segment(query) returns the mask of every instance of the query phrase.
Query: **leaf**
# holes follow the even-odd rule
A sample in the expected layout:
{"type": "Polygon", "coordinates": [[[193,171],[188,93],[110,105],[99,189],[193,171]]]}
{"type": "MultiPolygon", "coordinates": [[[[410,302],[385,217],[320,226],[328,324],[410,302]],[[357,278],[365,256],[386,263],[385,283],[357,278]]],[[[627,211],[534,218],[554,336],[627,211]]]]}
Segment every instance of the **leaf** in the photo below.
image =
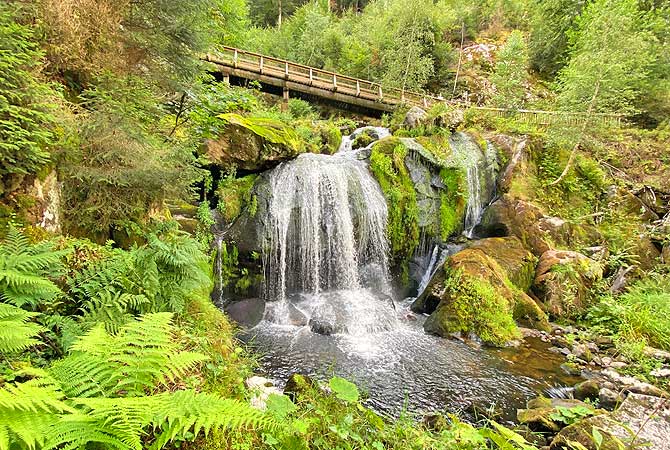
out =
{"type": "Polygon", "coordinates": [[[353,403],[359,401],[359,393],[358,389],[356,385],[343,378],[339,377],[334,377],[329,380],[329,385],[331,389],[336,395],[336,397],[346,402],[353,403]]]}
{"type": "Polygon", "coordinates": [[[600,449],[602,445],[603,440],[603,436],[598,430],[595,426],[592,429],[592,436],[597,449],[600,449]]]}
{"type": "Polygon", "coordinates": [[[285,395],[274,394],[270,394],[266,402],[267,410],[269,412],[279,419],[283,419],[292,412],[297,409],[296,405],[292,402],[290,398],[285,395]]]}

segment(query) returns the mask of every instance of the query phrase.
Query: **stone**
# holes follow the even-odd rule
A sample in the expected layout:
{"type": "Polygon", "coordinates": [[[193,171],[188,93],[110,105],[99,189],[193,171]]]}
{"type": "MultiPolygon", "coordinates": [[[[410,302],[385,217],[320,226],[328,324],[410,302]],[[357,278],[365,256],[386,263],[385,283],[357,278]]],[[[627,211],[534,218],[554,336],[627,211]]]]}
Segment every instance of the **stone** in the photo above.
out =
{"type": "Polygon", "coordinates": [[[601,407],[609,409],[613,409],[623,401],[624,397],[620,394],[616,392],[611,389],[603,387],[599,390],[598,395],[598,400],[601,407]]]}
{"type": "Polygon", "coordinates": [[[478,249],[482,251],[488,256],[492,258],[503,268],[508,279],[517,287],[524,292],[528,291],[533,283],[537,258],[523,246],[522,242],[517,237],[495,237],[476,240],[468,248],[478,249]]]}
{"type": "Polygon", "coordinates": [[[543,431],[558,432],[564,425],[562,422],[554,420],[551,416],[559,411],[559,407],[568,409],[576,407],[580,407],[585,408],[595,413],[595,409],[590,405],[581,401],[572,399],[562,399],[554,398],[550,399],[544,398],[535,398],[528,402],[525,409],[521,409],[517,410],[517,419],[519,423],[527,425],[533,431],[543,431]]]}
{"type": "Polygon", "coordinates": [[[577,358],[582,359],[586,361],[591,361],[593,355],[590,349],[587,344],[577,344],[572,347],[571,353],[577,358]]]}
{"type": "Polygon", "coordinates": [[[533,291],[542,301],[552,317],[559,318],[570,318],[583,314],[594,298],[590,288],[603,277],[603,270],[602,265],[577,252],[558,250],[548,250],[542,254],[539,260],[533,287],[533,291]]]}
{"type": "Polygon", "coordinates": [[[650,347],[645,347],[643,351],[645,355],[649,356],[658,360],[668,362],[670,363],[670,352],[650,347]]]}
{"type": "Polygon", "coordinates": [[[335,328],[333,324],[328,322],[314,319],[309,319],[309,326],[311,331],[317,334],[327,336],[331,335],[335,333],[335,328]]]}
{"type": "Polygon", "coordinates": [[[249,298],[229,304],[225,309],[225,311],[230,318],[244,327],[251,328],[255,326],[263,319],[265,312],[265,301],[259,298],[249,298]]]}
{"type": "Polygon", "coordinates": [[[265,410],[267,406],[266,403],[268,398],[271,394],[282,395],[282,391],[275,386],[273,381],[263,377],[258,376],[254,376],[245,380],[245,384],[251,392],[250,405],[254,408],[261,410],[265,410]]]}
{"type": "Polygon", "coordinates": [[[580,376],[581,374],[581,370],[577,365],[573,363],[568,362],[560,365],[560,369],[564,371],[566,374],[576,376],[580,376]]]}
{"type": "Polygon", "coordinates": [[[668,399],[670,397],[670,393],[662,389],[648,383],[642,382],[631,376],[623,376],[611,368],[607,368],[600,373],[616,385],[625,389],[625,391],[640,394],[659,397],[668,399]]]}
{"type": "Polygon", "coordinates": [[[657,378],[670,378],[670,368],[657,368],[659,369],[655,369],[650,372],[650,375],[657,378]]]}
{"type": "Polygon", "coordinates": [[[631,393],[613,414],[603,414],[582,420],[561,430],[553,440],[551,444],[551,450],[563,448],[571,442],[577,442],[589,450],[619,450],[623,448],[647,448],[657,450],[670,450],[670,402],[664,399],[631,393]],[[592,435],[595,427],[603,438],[601,445],[596,445],[592,435]]]}
{"type": "Polygon", "coordinates": [[[403,123],[405,127],[409,129],[413,129],[418,127],[423,124],[427,116],[427,112],[417,106],[413,106],[406,114],[403,123]]]}
{"type": "Polygon", "coordinates": [[[292,401],[296,402],[301,395],[313,389],[318,387],[317,383],[307,375],[298,373],[292,373],[289,377],[284,388],[284,394],[288,396],[292,401]]]}
{"type": "Polygon", "coordinates": [[[587,380],[582,382],[575,385],[574,394],[575,398],[583,401],[587,399],[598,399],[600,390],[598,382],[595,380],[587,380]]]}

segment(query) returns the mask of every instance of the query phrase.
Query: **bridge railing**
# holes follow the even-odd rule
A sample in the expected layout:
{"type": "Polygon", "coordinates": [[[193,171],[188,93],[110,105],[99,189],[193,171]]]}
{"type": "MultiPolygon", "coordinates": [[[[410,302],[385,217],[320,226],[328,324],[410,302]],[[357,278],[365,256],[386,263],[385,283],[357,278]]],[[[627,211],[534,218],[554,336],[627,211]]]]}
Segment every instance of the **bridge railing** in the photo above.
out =
{"type": "Polygon", "coordinates": [[[559,122],[571,125],[583,124],[587,119],[596,123],[621,126],[623,116],[615,114],[549,111],[484,107],[396,88],[384,87],[377,83],[352,77],[346,75],[309,66],[232,47],[221,47],[216,55],[207,54],[204,59],[215,64],[271,77],[365,99],[389,105],[405,104],[427,108],[436,103],[447,103],[467,108],[473,108],[497,117],[516,117],[526,122],[543,125],[559,122]]]}
{"type": "Polygon", "coordinates": [[[359,79],[342,74],[312,67],[289,61],[231,47],[221,47],[216,55],[206,55],[205,59],[211,62],[276,78],[282,78],[290,81],[356,96],[370,100],[393,104],[405,103],[427,107],[436,102],[444,100],[439,98],[396,88],[384,87],[378,83],[359,79]]]}

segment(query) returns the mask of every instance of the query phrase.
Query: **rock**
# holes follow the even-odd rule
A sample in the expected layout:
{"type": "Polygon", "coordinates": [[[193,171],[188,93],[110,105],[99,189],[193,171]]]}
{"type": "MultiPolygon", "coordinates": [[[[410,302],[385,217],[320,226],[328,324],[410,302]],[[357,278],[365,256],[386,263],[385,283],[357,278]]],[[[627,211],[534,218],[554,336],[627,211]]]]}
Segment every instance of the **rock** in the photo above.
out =
{"type": "Polygon", "coordinates": [[[598,394],[598,398],[600,406],[609,409],[613,409],[622,402],[624,398],[623,395],[616,392],[608,388],[603,387],[599,390],[598,394]]]}
{"type": "Polygon", "coordinates": [[[647,234],[640,234],[637,238],[634,246],[631,251],[637,256],[638,267],[644,271],[648,271],[652,269],[661,262],[661,253],[652,240],[647,234]]]}
{"type": "Polygon", "coordinates": [[[551,416],[559,411],[559,407],[568,409],[578,407],[584,408],[595,413],[595,409],[590,405],[581,401],[572,399],[557,399],[537,398],[529,401],[526,408],[517,410],[517,419],[519,423],[527,425],[533,431],[545,431],[558,432],[564,425],[562,422],[554,420],[551,416]]]}
{"type": "Polygon", "coordinates": [[[245,380],[245,384],[252,393],[250,401],[250,405],[255,408],[261,410],[266,410],[266,401],[271,394],[282,395],[282,391],[276,387],[274,385],[273,381],[263,377],[258,376],[254,376],[245,380]]]}
{"type": "Polygon", "coordinates": [[[419,127],[425,121],[427,114],[424,110],[414,105],[406,114],[403,123],[407,128],[412,129],[419,127]]]}
{"type": "MultiPolygon", "coordinates": [[[[478,247],[465,249],[450,257],[445,264],[445,269],[434,278],[413,307],[415,311],[421,306],[425,308],[435,305],[434,311],[422,310],[431,314],[424,324],[424,328],[427,332],[443,336],[447,336],[454,332],[463,333],[475,332],[484,342],[501,345],[518,337],[513,317],[527,321],[531,326],[548,330],[549,326],[544,314],[535,302],[510,281],[503,266],[482,250],[481,243],[478,247]]],[[[520,262],[512,264],[511,260],[503,263],[509,267],[520,267],[528,263],[520,262]]],[[[530,254],[523,251],[521,261],[530,254]]],[[[494,242],[506,243],[517,242],[504,240],[494,242]]]]}
{"type": "Polygon", "coordinates": [[[670,378],[670,368],[658,368],[660,369],[655,369],[650,372],[650,375],[657,378],[670,378]]]}
{"type": "Polygon", "coordinates": [[[496,201],[486,210],[482,219],[482,228],[498,230],[506,235],[513,235],[518,237],[536,256],[540,256],[545,252],[558,246],[565,247],[591,247],[600,245],[604,239],[594,226],[572,224],[559,218],[546,216],[540,208],[532,203],[512,197],[509,193],[504,195],[496,201]]]}
{"type": "Polygon", "coordinates": [[[560,369],[564,371],[566,374],[576,376],[580,376],[581,374],[581,370],[576,364],[569,362],[560,365],[560,369]]]}
{"type": "Polygon", "coordinates": [[[633,377],[627,376],[623,376],[611,368],[607,368],[600,373],[618,386],[621,386],[628,392],[664,398],[670,398],[670,393],[648,383],[642,382],[633,377]]]}
{"type": "Polygon", "coordinates": [[[665,244],[662,249],[661,257],[664,264],[669,265],[670,265],[670,244],[665,244]]]}
{"type": "Polygon", "coordinates": [[[602,278],[603,274],[602,266],[598,263],[579,253],[571,251],[548,250],[542,254],[538,263],[533,287],[533,291],[543,302],[552,317],[572,317],[582,314],[591,303],[592,297],[591,286],[602,278]]]}
{"type": "Polygon", "coordinates": [[[531,286],[534,280],[537,258],[525,248],[520,240],[515,237],[499,237],[476,240],[468,248],[478,249],[493,259],[501,266],[509,280],[522,291],[526,292],[531,286]]]}
{"type": "Polygon", "coordinates": [[[574,394],[575,398],[579,400],[594,399],[598,399],[600,390],[598,382],[595,380],[587,380],[582,382],[575,385],[574,394]]]}
{"type": "Polygon", "coordinates": [[[615,369],[620,369],[626,367],[628,364],[624,362],[620,361],[613,361],[609,366],[615,369]]]}
{"type": "Polygon", "coordinates": [[[263,319],[265,311],[265,301],[259,298],[251,298],[249,299],[241,300],[228,305],[225,310],[229,317],[239,324],[245,327],[251,328],[255,326],[263,319]]]}
{"type": "Polygon", "coordinates": [[[593,356],[591,350],[587,344],[575,344],[572,349],[571,352],[575,357],[587,361],[591,361],[593,356]]]}
{"type": "Polygon", "coordinates": [[[331,335],[335,333],[335,329],[334,325],[328,322],[314,319],[310,319],[309,324],[311,331],[317,334],[327,336],[331,335]]]}
{"type": "Polygon", "coordinates": [[[670,363],[670,352],[650,347],[645,347],[643,351],[645,355],[649,356],[658,360],[668,362],[670,363]]]}
{"type": "Polygon", "coordinates": [[[551,449],[563,448],[570,442],[577,442],[589,450],[619,450],[623,448],[648,448],[656,450],[670,450],[670,402],[658,398],[633,393],[628,396],[614,413],[600,415],[582,420],[560,431],[551,443],[551,449]],[[597,446],[592,434],[595,427],[603,438],[601,445],[597,446]]]}
{"type": "Polygon", "coordinates": [[[614,346],[614,342],[612,338],[607,336],[597,336],[594,341],[596,345],[600,348],[611,348],[614,346]]]}
{"type": "Polygon", "coordinates": [[[284,388],[284,394],[288,396],[292,401],[296,402],[301,395],[317,387],[318,387],[317,383],[307,375],[296,373],[292,373],[289,377],[284,388]]]}

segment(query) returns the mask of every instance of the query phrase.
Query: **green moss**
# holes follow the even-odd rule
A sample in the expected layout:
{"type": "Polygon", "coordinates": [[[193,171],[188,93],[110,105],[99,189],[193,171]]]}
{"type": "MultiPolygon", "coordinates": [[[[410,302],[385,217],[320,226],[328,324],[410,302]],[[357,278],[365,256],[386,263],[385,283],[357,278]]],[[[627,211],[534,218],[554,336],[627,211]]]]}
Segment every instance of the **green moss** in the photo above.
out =
{"type": "Polygon", "coordinates": [[[440,194],[440,237],[445,241],[453,234],[459,230],[462,224],[462,218],[466,207],[465,190],[465,175],[461,169],[455,169],[443,168],[440,172],[440,177],[445,187],[445,191],[440,194]]]}
{"type": "Polygon", "coordinates": [[[366,147],[373,142],[375,138],[370,130],[366,130],[357,135],[353,143],[353,148],[361,148],[366,147]]]}
{"type": "Polygon", "coordinates": [[[445,296],[435,312],[427,319],[426,326],[429,331],[435,331],[442,335],[457,332],[473,332],[485,342],[494,345],[502,345],[520,336],[512,315],[511,308],[508,301],[488,282],[481,278],[464,275],[463,270],[456,270],[446,267],[445,296]]]}
{"type": "Polygon", "coordinates": [[[251,189],[258,175],[252,174],[241,178],[227,177],[220,181],[216,194],[219,200],[217,208],[222,214],[225,220],[230,222],[237,218],[244,208],[248,206],[255,210],[258,206],[251,194],[251,189]]]}
{"type": "Polygon", "coordinates": [[[373,146],[370,161],[370,167],[381,188],[386,199],[389,210],[387,229],[387,234],[391,247],[392,256],[399,262],[405,262],[411,257],[419,242],[418,208],[415,189],[404,161],[408,149],[394,139],[381,141],[373,146]]]}
{"type": "Polygon", "coordinates": [[[335,153],[339,148],[341,144],[342,140],[342,134],[339,128],[333,125],[332,125],[327,128],[326,135],[326,141],[330,154],[335,153]]]}
{"type": "Polygon", "coordinates": [[[449,141],[450,133],[440,133],[430,136],[421,136],[416,138],[416,141],[434,156],[438,160],[444,162],[450,160],[453,154],[449,141]]]}

